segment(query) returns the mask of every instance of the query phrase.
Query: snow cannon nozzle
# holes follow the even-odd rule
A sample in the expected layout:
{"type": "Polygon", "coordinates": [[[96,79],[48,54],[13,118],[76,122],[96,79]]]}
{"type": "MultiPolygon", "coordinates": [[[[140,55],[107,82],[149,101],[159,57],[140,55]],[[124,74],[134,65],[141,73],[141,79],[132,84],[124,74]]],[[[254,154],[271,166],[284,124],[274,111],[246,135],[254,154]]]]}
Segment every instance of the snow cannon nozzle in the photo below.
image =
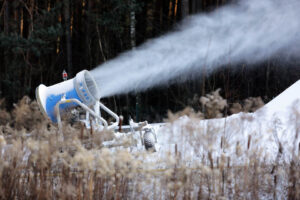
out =
{"type": "Polygon", "coordinates": [[[100,99],[100,95],[98,87],[94,79],[91,75],[89,71],[85,70],[81,71],[73,78],[68,80],[68,75],[64,69],[62,76],[64,81],[62,82],[48,87],[42,84],[36,88],[36,98],[40,108],[46,117],[50,118],[52,122],[57,122],[56,107],[57,103],[60,111],[66,110],[67,108],[71,108],[76,106],[79,104],[83,104],[89,107],[96,104],[100,99]]]}

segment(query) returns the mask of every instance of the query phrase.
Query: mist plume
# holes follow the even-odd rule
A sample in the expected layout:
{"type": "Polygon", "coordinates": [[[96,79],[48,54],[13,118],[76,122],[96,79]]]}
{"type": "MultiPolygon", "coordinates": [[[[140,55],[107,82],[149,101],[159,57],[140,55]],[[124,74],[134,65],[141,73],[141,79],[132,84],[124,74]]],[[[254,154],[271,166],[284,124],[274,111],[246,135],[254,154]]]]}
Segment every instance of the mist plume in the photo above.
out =
{"type": "Polygon", "coordinates": [[[192,75],[199,76],[203,73],[209,74],[219,67],[229,64],[235,65],[240,63],[253,64],[258,63],[275,56],[284,59],[300,56],[300,0],[241,0],[206,14],[200,14],[188,17],[177,26],[174,31],[158,38],[150,40],[134,50],[122,54],[116,58],[97,67],[92,72],[99,86],[102,97],[106,97],[119,94],[142,91],[155,86],[166,84],[179,78],[183,80],[188,78],[192,75]]]}

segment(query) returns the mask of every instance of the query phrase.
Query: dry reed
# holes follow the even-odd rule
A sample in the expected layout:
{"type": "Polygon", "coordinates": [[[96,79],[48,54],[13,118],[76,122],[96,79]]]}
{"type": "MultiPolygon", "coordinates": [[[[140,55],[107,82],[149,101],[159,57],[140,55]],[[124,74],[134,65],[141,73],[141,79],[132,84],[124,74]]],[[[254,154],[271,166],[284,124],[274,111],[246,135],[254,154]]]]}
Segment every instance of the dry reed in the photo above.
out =
{"type": "MultiPolygon", "coordinates": [[[[180,144],[175,144],[171,150],[163,155],[159,159],[149,160],[149,156],[155,157],[155,153],[141,152],[131,152],[129,148],[122,148],[108,149],[102,147],[102,141],[110,139],[110,133],[96,132],[91,132],[76,126],[64,125],[64,142],[59,141],[57,128],[40,115],[35,102],[26,97],[19,102],[11,114],[4,110],[0,110],[1,123],[0,130],[0,199],[7,199],[263,199],[300,199],[300,183],[299,154],[295,154],[289,162],[280,162],[281,151],[279,147],[278,159],[271,165],[261,157],[260,149],[256,145],[256,134],[249,135],[247,141],[230,144],[229,139],[232,133],[224,133],[221,138],[217,138],[217,132],[223,131],[223,127],[209,124],[205,130],[193,125],[205,116],[212,117],[220,117],[227,104],[225,100],[218,97],[219,93],[215,92],[211,96],[200,99],[207,113],[194,113],[190,108],[178,114],[169,114],[169,124],[177,123],[178,116],[189,115],[191,121],[180,128],[179,133],[182,140],[186,142],[193,151],[193,155],[187,154],[185,147],[180,144]],[[230,148],[234,149],[233,154],[226,154],[230,148]],[[216,154],[215,146],[219,146],[220,152],[216,154]],[[220,105],[216,106],[219,102],[215,100],[220,99],[220,105]]],[[[227,126],[237,127],[241,130],[242,124],[252,120],[246,117],[235,123],[227,122],[227,126]]],[[[170,134],[175,134],[171,127],[170,134]]]]}

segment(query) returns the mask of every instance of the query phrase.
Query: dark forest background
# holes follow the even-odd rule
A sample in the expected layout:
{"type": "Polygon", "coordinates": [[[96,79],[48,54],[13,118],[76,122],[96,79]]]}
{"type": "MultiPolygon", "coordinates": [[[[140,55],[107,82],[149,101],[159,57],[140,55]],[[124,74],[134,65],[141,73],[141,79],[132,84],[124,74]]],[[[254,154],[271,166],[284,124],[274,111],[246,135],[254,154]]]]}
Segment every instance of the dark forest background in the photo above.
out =
{"type": "MultiPolygon", "coordinates": [[[[12,108],[12,105],[25,95],[34,98],[35,88],[41,83],[48,86],[62,81],[61,74],[65,68],[71,77],[83,69],[90,70],[123,52],[141,44],[148,39],[162,35],[173,30],[180,21],[185,17],[193,14],[209,12],[231,2],[227,0],[1,0],[0,13],[0,99],[5,98],[7,109],[12,108]]],[[[175,84],[154,89],[138,94],[131,94],[103,99],[102,101],[114,111],[127,117],[130,115],[138,120],[159,121],[166,116],[167,110],[176,111],[180,110],[188,106],[192,106],[193,99],[221,87],[221,94],[230,102],[237,102],[251,96],[261,96],[266,103],[300,78],[300,69],[297,61],[281,62],[279,58],[275,57],[255,66],[242,65],[238,66],[225,66],[209,76],[204,76],[179,84],[175,84]]]]}

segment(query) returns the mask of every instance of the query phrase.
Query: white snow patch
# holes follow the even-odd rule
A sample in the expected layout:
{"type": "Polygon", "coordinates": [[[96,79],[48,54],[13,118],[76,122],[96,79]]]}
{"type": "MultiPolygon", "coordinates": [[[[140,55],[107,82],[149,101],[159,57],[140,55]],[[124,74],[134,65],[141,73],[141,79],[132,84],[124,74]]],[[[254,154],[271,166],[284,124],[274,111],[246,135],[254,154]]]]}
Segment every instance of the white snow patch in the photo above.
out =
{"type": "Polygon", "coordinates": [[[176,144],[177,150],[181,153],[182,157],[191,162],[198,162],[208,156],[208,152],[212,153],[214,158],[220,157],[221,155],[230,157],[232,161],[238,164],[245,161],[245,156],[256,155],[264,161],[269,162],[274,162],[279,155],[285,161],[292,159],[293,153],[298,153],[298,146],[299,142],[298,131],[300,127],[300,117],[299,113],[300,109],[299,98],[298,92],[300,91],[300,81],[298,81],[262,108],[254,113],[240,113],[224,118],[207,120],[193,119],[185,116],[180,118],[172,123],[168,123],[164,126],[156,127],[159,150],[152,157],[160,157],[168,152],[174,154],[176,144]],[[283,149],[283,153],[279,154],[279,148],[280,142],[283,149]],[[239,152],[241,153],[242,157],[240,157],[239,152]]]}

